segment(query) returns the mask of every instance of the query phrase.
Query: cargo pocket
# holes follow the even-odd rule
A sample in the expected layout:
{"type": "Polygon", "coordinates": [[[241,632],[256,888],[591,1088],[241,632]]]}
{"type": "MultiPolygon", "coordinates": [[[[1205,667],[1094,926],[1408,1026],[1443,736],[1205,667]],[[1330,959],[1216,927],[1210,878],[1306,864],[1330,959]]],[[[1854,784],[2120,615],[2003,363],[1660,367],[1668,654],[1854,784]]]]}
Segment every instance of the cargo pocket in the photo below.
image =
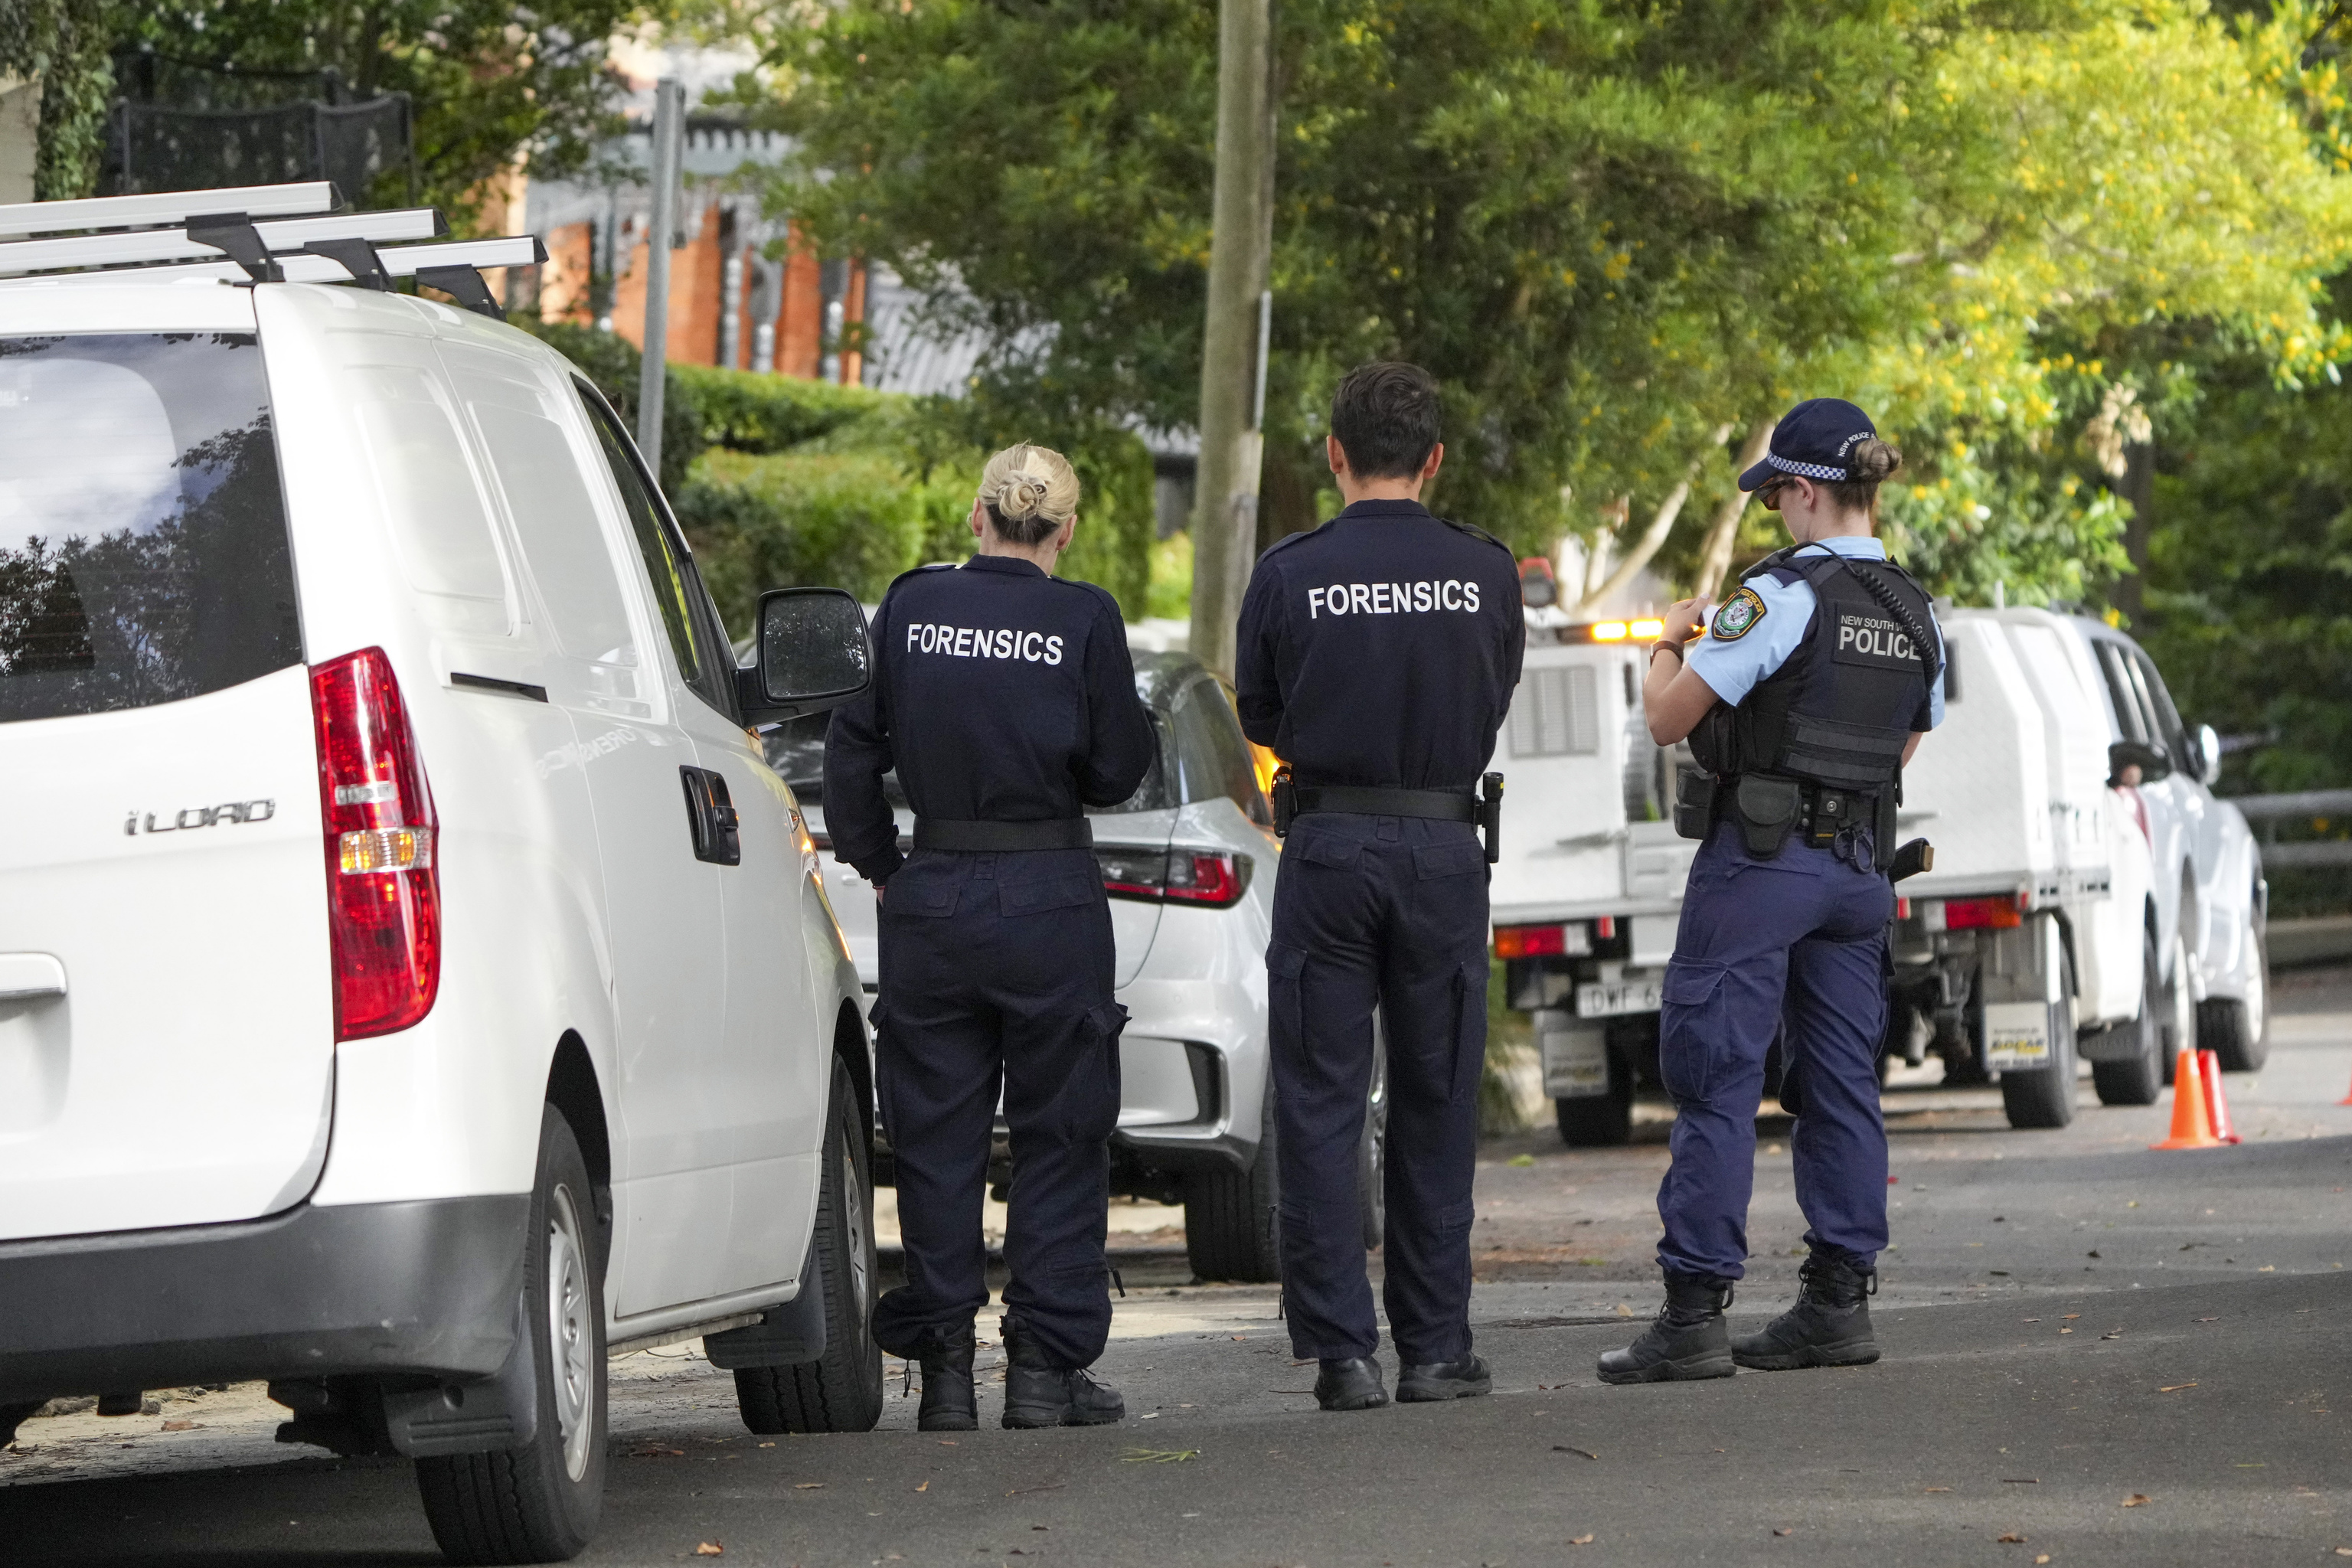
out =
{"type": "Polygon", "coordinates": [[[1081,1131],[1085,1137],[1108,1139],[1115,1130],[1121,1103],[1122,1086],[1119,1039],[1130,1016],[1127,1007],[1115,1002],[1106,1002],[1087,1009],[1085,1025],[1090,1042],[1089,1056],[1093,1068],[1102,1074],[1102,1087],[1095,1099],[1099,1119],[1081,1131]]]}
{"type": "Polygon", "coordinates": [[[1717,1079],[1717,1067],[1729,1050],[1724,992],[1727,970],[1720,964],[1686,963],[1677,960],[1669,963],[1662,987],[1659,1068],[1662,1083],[1677,1100],[1704,1100],[1717,1079]]]}
{"type": "Polygon", "coordinates": [[[1267,950],[1270,1029],[1278,1041],[1286,1041],[1293,1050],[1303,1046],[1303,973],[1307,955],[1305,949],[1275,942],[1267,950]]]}
{"type": "Polygon", "coordinates": [[[1486,991],[1489,976],[1489,963],[1484,954],[1463,961],[1455,974],[1455,1023],[1454,1068],[1447,1103],[1459,1103],[1465,1094],[1475,1097],[1481,1074],[1486,1029],[1486,991]]]}

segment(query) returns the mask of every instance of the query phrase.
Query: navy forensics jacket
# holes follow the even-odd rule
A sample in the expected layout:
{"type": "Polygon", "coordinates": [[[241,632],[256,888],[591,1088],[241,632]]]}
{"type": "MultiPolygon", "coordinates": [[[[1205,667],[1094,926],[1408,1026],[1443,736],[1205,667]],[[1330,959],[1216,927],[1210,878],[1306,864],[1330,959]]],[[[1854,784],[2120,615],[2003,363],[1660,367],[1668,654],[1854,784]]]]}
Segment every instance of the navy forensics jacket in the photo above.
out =
{"type": "Polygon", "coordinates": [[[903,860],[882,777],[895,766],[905,797],[919,817],[1012,822],[1076,818],[1085,805],[1114,805],[1134,794],[1158,749],[1151,721],[1139,696],[1117,601],[1099,586],[1054,578],[1025,559],[977,555],[960,567],[929,566],[901,575],[888,589],[873,619],[877,675],[866,693],[835,711],[828,729],[823,799],[836,857],[873,881],[884,881],[903,860]]]}
{"type": "Polygon", "coordinates": [[[1473,784],[1486,769],[1520,673],[1526,631],[1516,562],[1504,545],[1479,531],[1436,518],[1414,500],[1366,500],[1351,505],[1322,528],[1280,541],[1259,558],[1241,611],[1236,664],[1238,710],[1245,733],[1288,763],[1299,784],[1412,789],[1457,788],[1473,784]]]}

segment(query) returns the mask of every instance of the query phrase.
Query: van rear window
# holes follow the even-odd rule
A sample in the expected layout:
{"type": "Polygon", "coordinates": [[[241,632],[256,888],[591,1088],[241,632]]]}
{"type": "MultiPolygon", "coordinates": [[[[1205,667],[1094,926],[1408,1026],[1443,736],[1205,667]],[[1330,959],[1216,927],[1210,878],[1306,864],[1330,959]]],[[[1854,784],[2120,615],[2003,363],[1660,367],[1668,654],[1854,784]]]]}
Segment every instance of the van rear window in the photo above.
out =
{"type": "Polygon", "coordinates": [[[226,688],[302,661],[284,502],[261,353],[251,333],[147,333],[0,338],[0,722],[155,705],[226,688]]]}

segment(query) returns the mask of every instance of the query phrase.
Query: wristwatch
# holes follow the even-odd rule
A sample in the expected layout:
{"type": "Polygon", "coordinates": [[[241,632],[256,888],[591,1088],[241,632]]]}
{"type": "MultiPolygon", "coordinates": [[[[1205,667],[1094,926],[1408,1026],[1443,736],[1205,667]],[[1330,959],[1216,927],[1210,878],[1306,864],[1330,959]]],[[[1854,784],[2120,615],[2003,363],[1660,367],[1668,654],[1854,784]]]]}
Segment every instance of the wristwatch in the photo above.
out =
{"type": "Polygon", "coordinates": [[[1679,662],[1686,662],[1683,643],[1670,639],[1662,638],[1653,647],[1650,658],[1652,664],[1660,650],[1669,649],[1675,652],[1679,662]]]}

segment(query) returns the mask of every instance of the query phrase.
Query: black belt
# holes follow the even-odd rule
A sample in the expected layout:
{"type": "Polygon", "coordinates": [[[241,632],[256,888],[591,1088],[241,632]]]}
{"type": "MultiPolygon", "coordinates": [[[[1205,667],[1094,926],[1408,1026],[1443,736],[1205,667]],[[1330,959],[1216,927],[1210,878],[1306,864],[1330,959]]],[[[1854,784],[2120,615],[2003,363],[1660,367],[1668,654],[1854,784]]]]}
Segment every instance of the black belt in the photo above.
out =
{"type": "Polygon", "coordinates": [[[1298,785],[1296,791],[1298,815],[1321,812],[1419,818],[1471,823],[1480,820],[1479,802],[1469,790],[1408,790],[1369,787],[1298,785]]]}
{"type": "Polygon", "coordinates": [[[1085,818],[1013,822],[927,818],[918,817],[913,832],[914,848],[954,852],[1011,852],[1091,847],[1093,842],[1090,823],[1085,818]]]}

